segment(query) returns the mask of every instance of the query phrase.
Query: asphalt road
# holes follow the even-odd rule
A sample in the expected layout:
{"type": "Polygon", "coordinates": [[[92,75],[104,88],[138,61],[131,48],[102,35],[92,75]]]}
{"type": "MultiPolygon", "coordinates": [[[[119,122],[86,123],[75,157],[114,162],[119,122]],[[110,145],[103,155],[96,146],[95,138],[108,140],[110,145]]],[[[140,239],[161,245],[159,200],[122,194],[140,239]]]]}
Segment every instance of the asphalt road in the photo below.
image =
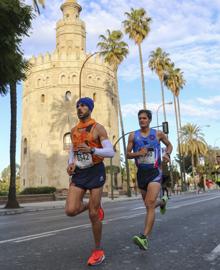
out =
{"type": "MultiPolygon", "coordinates": [[[[105,219],[103,229],[103,245],[106,255],[105,263],[95,268],[109,270],[138,270],[142,269],[159,270],[184,270],[188,269],[201,270],[220,270],[220,191],[215,191],[198,195],[188,195],[174,196],[169,200],[167,213],[162,217],[157,209],[155,226],[150,239],[150,248],[146,251],[139,250],[132,242],[132,236],[143,231],[145,209],[141,200],[134,200],[115,202],[108,202],[104,203],[105,213],[105,219]]],[[[80,270],[89,268],[86,264],[89,255],[93,247],[93,240],[88,215],[84,213],[74,218],[66,217],[62,209],[55,209],[9,216],[0,216],[0,270],[80,270]]]]}

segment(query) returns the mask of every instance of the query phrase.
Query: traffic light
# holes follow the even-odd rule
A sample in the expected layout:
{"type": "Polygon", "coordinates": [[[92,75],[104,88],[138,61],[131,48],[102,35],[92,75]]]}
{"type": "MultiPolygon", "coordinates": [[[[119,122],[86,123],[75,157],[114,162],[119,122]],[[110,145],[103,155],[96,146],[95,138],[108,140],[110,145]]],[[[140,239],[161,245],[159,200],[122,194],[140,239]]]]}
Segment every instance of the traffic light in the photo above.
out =
{"type": "Polygon", "coordinates": [[[166,122],[162,122],[162,128],[164,133],[167,134],[169,133],[169,128],[167,120],[166,122]]]}

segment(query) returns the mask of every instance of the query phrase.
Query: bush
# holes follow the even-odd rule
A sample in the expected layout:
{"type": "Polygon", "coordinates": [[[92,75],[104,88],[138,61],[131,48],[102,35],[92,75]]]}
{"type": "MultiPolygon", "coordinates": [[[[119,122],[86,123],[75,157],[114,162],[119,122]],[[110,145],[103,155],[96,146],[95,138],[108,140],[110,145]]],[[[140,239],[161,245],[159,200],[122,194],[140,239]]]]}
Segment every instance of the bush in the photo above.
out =
{"type": "Polygon", "coordinates": [[[44,186],[42,187],[32,187],[26,188],[21,192],[19,193],[22,194],[50,194],[55,192],[56,190],[56,188],[54,187],[44,186]]]}
{"type": "Polygon", "coordinates": [[[8,192],[4,191],[0,191],[0,196],[7,196],[8,194],[8,192]]]}

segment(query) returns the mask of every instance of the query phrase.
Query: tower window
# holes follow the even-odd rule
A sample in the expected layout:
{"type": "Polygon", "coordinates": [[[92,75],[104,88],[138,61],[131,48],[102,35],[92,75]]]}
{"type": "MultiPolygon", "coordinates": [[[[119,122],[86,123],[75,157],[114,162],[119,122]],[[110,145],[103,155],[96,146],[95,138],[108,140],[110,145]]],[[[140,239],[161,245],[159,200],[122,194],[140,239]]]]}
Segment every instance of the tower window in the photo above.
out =
{"type": "Polygon", "coordinates": [[[23,152],[25,156],[27,153],[27,140],[25,137],[23,144],[23,152]]]}
{"type": "Polygon", "coordinates": [[[60,80],[62,84],[66,83],[66,76],[65,75],[61,75],[60,80]]]}
{"type": "Polygon", "coordinates": [[[71,101],[71,92],[69,91],[67,91],[65,95],[65,101],[71,101]]]}
{"type": "Polygon", "coordinates": [[[73,74],[72,77],[72,83],[76,83],[76,74],[73,74]]]}
{"type": "Polygon", "coordinates": [[[93,93],[93,100],[95,103],[96,99],[96,93],[93,93]]]}
{"type": "Polygon", "coordinates": [[[69,151],[71,144],[71,135],[69,131],[68,133],[64,134],[63,139],[63,150],[69,151]]]}
{"type": "Polygon", "coordinates": [[[45,101],[45,95],[43,93],[41,96],[41,103],[44,103],[45,101]]]}
{"type": "Polygon", "coordinates": [[[49,77],[46,77],[46,85],[49,85],[50,80],[49,77]]]}
{"type": "Polygon", "coordinates": [[[37,82],[37,87],[41,87],[41,79],[38,79],[37,82]]]}

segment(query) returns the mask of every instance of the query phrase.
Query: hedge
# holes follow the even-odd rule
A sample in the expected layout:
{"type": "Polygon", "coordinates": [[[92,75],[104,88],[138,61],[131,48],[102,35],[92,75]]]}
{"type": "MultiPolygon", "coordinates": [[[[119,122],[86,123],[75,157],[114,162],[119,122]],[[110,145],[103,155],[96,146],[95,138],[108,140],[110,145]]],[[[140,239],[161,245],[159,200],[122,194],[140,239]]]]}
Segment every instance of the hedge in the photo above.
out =
{"type": "Polygon", "coordinates": [[[22,194],[50,194],[55,192],[57,190],[55,189],[57,188],[48,186],[45,186],[41,187],[32,187],[26,188],[21,192],[19,193],[22,194]]]}

